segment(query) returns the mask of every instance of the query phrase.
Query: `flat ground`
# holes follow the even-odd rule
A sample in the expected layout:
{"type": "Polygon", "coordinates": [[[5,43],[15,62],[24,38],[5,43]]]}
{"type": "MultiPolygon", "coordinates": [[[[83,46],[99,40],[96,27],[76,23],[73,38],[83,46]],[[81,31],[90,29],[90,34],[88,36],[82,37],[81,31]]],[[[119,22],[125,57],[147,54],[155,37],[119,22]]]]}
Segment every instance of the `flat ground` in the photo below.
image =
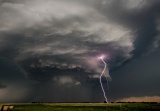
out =
{"type": "Polygon", "coordinates": [[[15,107],[11,110],[14,111],[151,111],[151,104],[147,103],[107,103],[109,104],[105,103],[52,103],[54,104],[50,103],[44,103],[40,104],[35,103],[31,104],[9,104],[14,106],[15,107]]]}

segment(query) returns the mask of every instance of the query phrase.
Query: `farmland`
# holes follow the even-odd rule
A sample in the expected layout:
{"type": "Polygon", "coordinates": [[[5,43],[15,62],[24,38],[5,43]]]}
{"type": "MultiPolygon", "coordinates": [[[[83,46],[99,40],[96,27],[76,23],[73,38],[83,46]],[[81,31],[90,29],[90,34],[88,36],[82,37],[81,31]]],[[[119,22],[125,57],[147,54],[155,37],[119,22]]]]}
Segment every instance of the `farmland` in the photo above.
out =
{"type": "Polygon", "coordinates": [[[151,111],[152,109],[151,104],[147,103],[107,103],[109,104],[105,103],[35,103],[31,104],[9,104],[14,106],[15,107],[11,110],[14,111],[136,111],[134,110],[139,111],[151,111]]]}

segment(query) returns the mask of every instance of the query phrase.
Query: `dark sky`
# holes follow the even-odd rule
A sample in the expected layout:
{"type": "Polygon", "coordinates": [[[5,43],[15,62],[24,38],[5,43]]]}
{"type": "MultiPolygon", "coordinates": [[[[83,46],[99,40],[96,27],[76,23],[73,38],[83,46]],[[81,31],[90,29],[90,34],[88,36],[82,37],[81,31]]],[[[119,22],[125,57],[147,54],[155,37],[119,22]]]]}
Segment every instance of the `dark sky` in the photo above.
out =
{"type": "Polygon", "coordinates": [[[105,61],[108,66],[105,74],[102,79],[106,92],[109,101],[160,101],[160,0],[77,0],[0,0],[0,102],[30,102],[34,101],[49,102],[104,102],[103,94],[100,87],[99,78],[104,66],[102,62],[96,58],[102,54],[106,56],[105,61]],[[109,91],[107,87],[107,80],[109,80],[109,91]]]}

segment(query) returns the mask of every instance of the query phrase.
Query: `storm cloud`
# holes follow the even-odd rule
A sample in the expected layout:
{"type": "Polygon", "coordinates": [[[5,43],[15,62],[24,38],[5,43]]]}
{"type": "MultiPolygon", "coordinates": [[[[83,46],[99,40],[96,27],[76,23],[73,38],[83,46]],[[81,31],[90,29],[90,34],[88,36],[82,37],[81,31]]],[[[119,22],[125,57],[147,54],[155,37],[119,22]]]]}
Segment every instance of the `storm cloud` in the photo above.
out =
{"type": "MultiPolygon", "coordinates": [[[[158,96],[160,89],[157,87],[159,74],[160,71],[158,67],[159,63],[158,61],[160,38],[160,11],[159,7],[160,3],[158,0],[101,0],[99,1],[93,0],[24,0],[0,0],[0,49],[0,72],[1,76],[0,81],[0,90],[2,90],[3,95],[8,94],[4,91],[20,88],[23,89],[14,93],[16,94],[26,92],[22,97],[10,99],[13,101],[46,101],[63,102],[72,101],[103,101],[98,79],[99,75],[103,68],[103,64],[96,58],[100,55],[103,54],[107,55],[106,61],[110,75],[106,73],[106,77],[110,78],[112,75],[111,92],[107,92],[109,96],[110,101],[122,98],[140,96],[158,96]],[[149,88],[151,93],[144,93],[148,88],[134,92],[138,85],[144,87],[146,83],[151,84],[155,87],[149,88]],[[123,85],[124,92],[119,85],[120,82],[123,85]],[[22,86],[17,86],[18,82],[22,84],[22,86]],[[133,82],[132,79],[135,81],[142,81],[140,82],[133,82]],[[147,77],[152,77],[150,81],[147,77]],[[116,94],[117,90],[121,93],[116,94]],[[81,90],[83,94],[79,95],[81,90]],[[147,66],[149,70],[145,70],[147,66]],[[155,79],[156,83],[152,83],[155,79]],[[128,86],[126,86],[126,82],[128,82],[128,86]],[[8,85],[3,85],[3,82],[8,85]],[[155,64],[157,68],[154,67],[155,64]],[[146,77],[146,72],[148,76],[146,77]]],[[[106,86],[105,78],[103,78],[104,85],[106,86]]],[[[7,99],[8,103],[11,100],[7,99]]]]}
{"type": "Polygon", "coordinates": [[[1,89],[4,88],[8,87],[0,82],[0,87],[1,89]]]}

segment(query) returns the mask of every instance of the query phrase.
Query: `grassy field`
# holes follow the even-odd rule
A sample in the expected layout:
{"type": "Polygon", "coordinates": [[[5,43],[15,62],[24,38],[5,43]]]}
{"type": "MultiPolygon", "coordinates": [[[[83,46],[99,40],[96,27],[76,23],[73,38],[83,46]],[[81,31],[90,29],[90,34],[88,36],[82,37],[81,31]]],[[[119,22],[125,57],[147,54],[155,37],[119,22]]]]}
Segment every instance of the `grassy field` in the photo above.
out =
{"type": "Polygon", "coordinates": [[[104,103],[60,103],[46,104],[48,103],[39,104],[33,103],[35,104],[10,104],[14,106],[15,107],[11,110],[14,111],[151,111],[151,109],[150,104],[140,103],[108,103],[110,104],[104,103]]]}

